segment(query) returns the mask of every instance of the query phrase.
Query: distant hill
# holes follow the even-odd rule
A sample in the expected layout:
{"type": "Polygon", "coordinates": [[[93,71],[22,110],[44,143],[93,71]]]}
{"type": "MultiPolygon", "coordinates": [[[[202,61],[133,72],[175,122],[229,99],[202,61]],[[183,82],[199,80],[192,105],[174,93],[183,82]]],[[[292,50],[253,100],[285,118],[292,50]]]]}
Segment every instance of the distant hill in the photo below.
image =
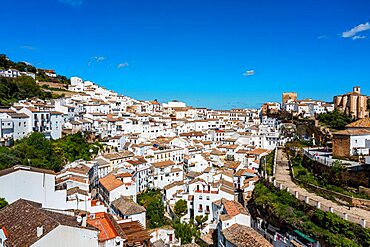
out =
{"type": "Polygon", "coordinates": [[[9,59],[5,54],[0,54],[0,69],[15,69],[22,72],[29,72],[36,73],[37,71],[37,69],[33,66],[25,62],[14,62],[9,59]]]}
{"type": "Polygon", "coordinates": [[[26,72],[27,76],[19,73],[15,76],[9,77],[0,76],[0,106],[8,106],[17,101],[24,99],[35,97],[43,99],[47,99],[63,97],[65,94],[70,93],[67,89],[70,80],[65,76],[54,74],[48,75],[51,70],[38,69],[30,64],[23,62],[15,62],[11,60],[4,54],[0,54],[0,70],[6,70],[10,69],[19,71],[20,72],[26,72]],[[27,75],[33,74],[33,77],[27,75]],[[39,81],[39,84],[36,82],[39,81]]]}
{"type": "Polygon", "coordinates": [[[48,71],[52,71],[55,72],[52,70],[48,70],[37,68],[30,64],[25,62],[15,62],[11,60],[4,54],[0,54],[0,70],[7,69],[13,69],[17,70],[21,72],[30,72],[35,74],[35,77],[36,81],[45,82],[49,82],[66,84],[70,84],[70,79],[63,75],[60,75],[56,74],[52,76],[48,76],[48,71]]]}

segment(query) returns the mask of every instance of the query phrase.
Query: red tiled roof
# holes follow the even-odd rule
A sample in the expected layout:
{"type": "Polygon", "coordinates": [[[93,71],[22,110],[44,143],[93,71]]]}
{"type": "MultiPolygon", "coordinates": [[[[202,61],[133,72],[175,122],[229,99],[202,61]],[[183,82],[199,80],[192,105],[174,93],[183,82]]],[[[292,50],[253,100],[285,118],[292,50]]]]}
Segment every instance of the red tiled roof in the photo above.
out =
{"type": "Polygon", "coordinates": [[[124,183],[120,180],[116,178],[113,174],[108,174],[108,175],[104,177],[99,180],[100,184],[109,191],[111,191],[123,185],[124,183]]]}
{"type": "Polygon", "coordinates": [[[95,215],[95,219],[91,219],[91,216],[87,221],[87,223],[92,226],[98,228],[100,232],[99,231],[98,240],[101,242],[112,239],[118,236],[120,236],[119,235],[113,225],[113,224],[105,212],[101,213],[96,213],[95,215]]]}
{"type": "Polygon", "coordinates": [[[166,160],[166,161],[157,162],[152,164],[154,166],[152,167],[158,168],[162,168],[174,165],[176,164],[174,162],[170,160],[166,160]]]}

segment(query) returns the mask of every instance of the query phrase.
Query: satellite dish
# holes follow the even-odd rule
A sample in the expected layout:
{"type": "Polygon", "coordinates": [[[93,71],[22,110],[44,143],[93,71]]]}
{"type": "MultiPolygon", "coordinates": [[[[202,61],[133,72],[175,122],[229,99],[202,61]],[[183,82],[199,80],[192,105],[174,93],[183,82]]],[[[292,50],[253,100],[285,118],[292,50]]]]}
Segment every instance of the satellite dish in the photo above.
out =
{"type": "Polygon", "coordinates": [[[116,244],[117,243],[120,243],[122,239],[121,237],[117,236],[115,239],[116,244]]]}
{"type": "Polygon", "coordinates": [[[77,222],[80,223],[82,222],[82,217],[81,216],[77,216],[77,222]]]}

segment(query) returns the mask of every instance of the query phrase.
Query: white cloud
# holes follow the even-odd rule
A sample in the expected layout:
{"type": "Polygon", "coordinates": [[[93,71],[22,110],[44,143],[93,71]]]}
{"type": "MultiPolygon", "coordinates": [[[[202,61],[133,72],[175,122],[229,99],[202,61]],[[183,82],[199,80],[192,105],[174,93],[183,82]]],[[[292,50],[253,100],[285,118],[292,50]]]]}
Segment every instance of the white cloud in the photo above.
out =
{"type": "Polygon", "coordinates": [[[96,56],[92,58],[97,62],[100,62],[105,60],[105,57],[101,56],[96,56]]]}
{"type": "Polygon", "coordinates": [[[94,63],[98,63],[103,61],[107,59],[106,58],[102,56],[95,56],[91,58],[90,59],[88,63],[88,66],[90,66],[94,63]]]}
{"type": "Polygon", "coordinates": [[[251,76],[255,74],[255,71],[253,70],[248,70],[242,74],[245,76],[251,76]]]}
{"type": "Polygon", "coordinates": [[[318,36],[317,39],[324,40],[329,39],[329,36],[325,35],[320,35],[322,36],[318,36]]]}
{"type": "Polygon", "coordinates": [[[32,64],[26,61],[21,61],[27,65],[29,65],[34,66],[32,64]]]}
{"type": "Polygon", "coordinates": [[[122,63],[119,63],[117,66],[117,68],[120,68],[118,69],[123,68],[128,66],[130,65],[126,62],[122,63]]]}
{"type": "Polygon", "coordinates": [[[69,5],[73,7],[78,7],[82,5],[82,0],[60,0],[58,1],[64,4],[69,5]]]}
{"type": "Polygon", "coordinates": [[[33,51],[36,50],[36,47],[31,46],[27,45],[20,46],[21,50],[22,49],[33,51]]]}
{"type": "MultiPolygon", "coordinates": [[[[370,29],[370,25],[369,22],[365,22],[367,23],[361,24],[359,25],[354,27],[350,30],[343,32],[342,35],[343,38],[348,38],[357,39],[359,38],[351,38],[358,35],[357,34],[357,33],[365,31],[370,29]]],[[[360,35],[359,37],[361,37],[360,35]]]]}
{"type": "Polygon", "coordinates": [[[355,35],[357,36],[353,36],[352,39],[355,40],[360,39],[364,39],[368,36],[355,35]]]}

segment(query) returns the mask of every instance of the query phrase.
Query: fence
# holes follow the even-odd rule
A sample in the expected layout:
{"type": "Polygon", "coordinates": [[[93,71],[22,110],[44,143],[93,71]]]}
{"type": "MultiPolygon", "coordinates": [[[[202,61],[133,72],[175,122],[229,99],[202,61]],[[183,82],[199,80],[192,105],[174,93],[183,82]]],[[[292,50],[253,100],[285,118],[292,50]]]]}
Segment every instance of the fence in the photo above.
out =
{"type": "Polygon", "coordinates": [[[281,190],[285,190],[299,200],[305,202],[305,203],[323,211],[333,213],[344,219],[360,225],[363,227],[370,227],[370,224],[367,223],[366,219],[362,218],[358,216],[346,213],[344,213],[340,211],[321,203],[320,201],[314,198],[304,195],[300,193],[296,190],[291,189],[283,184],[283,183],[278,182],[274,177],[270,176],[265,176],[266,180],[267,181],[272,184],[278,189],[281,190]]]}
{"type": "MultiPolygon", "coordinates": [[[[318,193],[332,196],[336,201],[337,202],[343,205],[346,205],[358,207],[366,210],[370,210],[370,200],[350,196],[337,192],[325,189],[321,187],[308,183],[305,182],[294,177],[294,168],[290,165],[292,179],[294,183],[303,184],[305,188],[307,188],[312,191],[318,193]]],[[[362,187],[359,191],[363,191],[367,188],[362,187]]],[[[309,157],[309,154],[306,155],[309,157]]]]}
{"type": "Polygon", "coordinates": [[[353,166],[354,167],[359,166],[363,165],[362,164],[358,162],[345,160],[333,159],[329,157],[318,155],[324,152],[314,151],[310,150],[306,148],[303,148],[303,151],[304,155],[305,155],[312,160],[316,161],[324,165],[328,166],[332,166],[332,165],[335,161],[339,161],[340,163],[345,164],[349,167],[353,166]]]}

